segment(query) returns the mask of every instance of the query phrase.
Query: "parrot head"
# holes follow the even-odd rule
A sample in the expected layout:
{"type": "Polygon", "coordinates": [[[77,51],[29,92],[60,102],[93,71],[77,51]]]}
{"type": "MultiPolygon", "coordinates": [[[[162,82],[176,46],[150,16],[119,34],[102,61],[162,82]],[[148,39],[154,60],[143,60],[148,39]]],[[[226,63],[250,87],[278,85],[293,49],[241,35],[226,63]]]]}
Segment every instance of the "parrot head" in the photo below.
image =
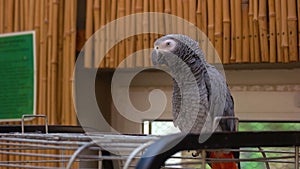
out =
{"type": "Polygon", "coordinates": [[[152,61],[153,65],[162,65],[164,64],[168,66],[171,66],[175,64],[180,60],[177,59],[179,59],[186,62],[187,61],[193,58],[191,57],[195,55],[195,51],[200,49],[197,42],[185,35],[177,34],[170,34],[157,39],[154,43],[154,48],[152,52],[152,61]]]}

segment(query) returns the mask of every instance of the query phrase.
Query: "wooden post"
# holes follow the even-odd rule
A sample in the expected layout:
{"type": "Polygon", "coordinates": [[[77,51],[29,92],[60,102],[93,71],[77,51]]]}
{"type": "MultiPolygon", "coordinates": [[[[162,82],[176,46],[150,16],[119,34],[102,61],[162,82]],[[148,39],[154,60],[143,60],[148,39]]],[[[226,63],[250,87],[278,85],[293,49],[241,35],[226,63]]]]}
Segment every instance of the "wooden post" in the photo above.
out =
{"type": "MultiPolygon", "coordinates": [[[[185,21],[189,21],[189,12],[191,12],[189,8],[189,0],[182,0],[183,17],[183,18],[185,21]]],[[[183,26],[184,34],[188,35],[186,36],[191,36],[190,32],[189,31],[189,26],[188,24],[184,24],[183,26]]]]}
{"type": "Polygon", "coordinates": [[[254,36],[254,46],[255,58],[255,62],[257,63],[261,61],[260,56],[260,49],[259,32],[258,15],[258,0],[253,0],[253,5],[254,11],[253,20],[254,32],[253,30],[254,36]]]}
{"type": "Polygon", "coordinates": [[[269,12],[269,31],[270,53],[270,61],[271,63],[275,63],[276,61],[276,19],[275,4],[275,0],[268,0],[269,12]]]}
{"type": "Polygon", "coordinates": [[[4,0],[0,0],[0,33],[4,33],[4,22],[5,8],[5,1],[4,0]]]}
{"type": "Polygon", "coordinates": [[[259,3],[259,25],[260,39],[261,45],[260,43],[261,53],[261,61],[264,62],[268,62],[269,60],[269,49],[268,40],[267,33],[268,35],[267,16],[267,1],[265,0],[260,0],[259,3]]]}
{"type": "MultiPolygon", "coordinates": [[[[131,56],[130,58],[127,56],[130,56],[134,51],[134,38],[132,37],[128,37],[126,40],[126,57],[128,57],[126,60],[126,67],[128,68],[132,68],[134,65],[134,60],[131,56]]],[[[134,13],[132,12],[135,11],[135,6],[132,6],[131,1],[132,0],[126,0],[125,3],[125,15],[129,15],[134,13]]],[[[126,33],[135,32],[133,29],[135,29],[135,25],[131,24],[136,20],[131,18],[125,29],[126,29],[126,33]]],[[[129,36],[129,35],[130,34],[126,35],[129,36]]]]}
{"type": "Polygon", "coordinates": [[[230,3],[231,20],[231,26],[232,24],[231,29],[231,51],[230,62],[235,62],[236,60],[236,19],[235,10],[236,12],[235,7],[235,1],[233,0],[231,0],[230,3]]]}
{"type": "MultiPolygon", "coordinates": [[[[214,1],[212,0],[208,0],[207,4],[208,6],[208,37],[213,46],[214,46],[215,39],[214,34],[215,27],[214,22],[215,18],[214,20],[214,1]]],[[[214,60],[215,54],[213,50],[207,50],[211,52],[206,56],[208,62],[210,63],[214,63],[214,60]]]]}
{"type": "MultiPolygon", "coordinates": [[[[106,20],[105,24],[115,20],[118,16],[118,7],[117,0],[113,0],[111,1],[107,1],[105,2],[106,8],[104,9],[105,13],[108,13],[108,15],[106,15],[106,20]]],[[[121,44],[123,45],[119,48],[117,45],[114,47],[107,53],[108,65],[109,68],[116,68],[117,66],[120,62],[120,53],[119,49],[122,48],[124,53],[124,44],[121,44]]],[[[106,45],[112,46],[114,44],[119,40],[118,35],[117,28],[113,28],[109,30],[107,30],[106,35],[107,35],[106,40],[106,45]]],[[[121,11],[122,15],[124,15],[125,11],[124,6],[123,4],[121,11]]],[[[121,34],[125,35],[124,34],[125,30],[122,30],[121,34]]],[[[122,59],[126,57],[123,54],[122,59]]],[[[123,67],[124,67],[124,65],[120,65],[123,67]]],[[[122,1],[121,5],[123,3],[122,1]]]]}
{"type": "MultiPolygon", "coordinates": [[[[117,25],[117,30],[116,34],[119,36],[116,39],[119,41],[118,46],[118,55],[119,57],[117,63],[114,67],[116,67],[119,63],[119,67],[125,67],[125,64],[123,60],[126,58],[125,53],[125,41],[120,38],[125,36],[125,29],[124,25],[117,25]],[[124,64],[121,64],[122,63],[124,64]]],[[[119,0],[118,3],[118,16],[116,17],[120,18],[125,16],[125,0],[119,0]]],[[[112,53],[112,58],[115,57],[112,53]]],[[[125,24],[127,23],[122,22],[125,24]]],[[[141,2],[143,1],[138,1],[141,2]]],[[[114,12],[113,10],[112,13],[114,12]]]]}
{"type": "MultiPolygon", "coordinates": [[[[15,0],[14,9],[14,19],[13,17],[14,25],[14,30],[12,31],[16,32],[20,31],[20,0],[15,0]]],[[[1,20],[0,20],[0,22],[4,22],[1,20]]],[[[2,12],[2,11],[0,12],[1,14],[2,12]]],[[[0,24],[1,25],[3,23],[0,24]]]]}
{"type": "MultiPolygon", "coordinates": [[[[145,17],[143,19],[143,28],[142,26],[143,32],[147,32],[142,35],[143,37],[143,49],[147,49],[150,48],[149,39],[149,15],[145,15],[145,17]]],[[[149,67],[151,64],[151,59],[149,54],[146,50],[143,52],[144,62],[144,67],[149,67]]],[[[143,5],[143,11],[144,13],[149,12],[149,0],[144,0],[143,5]]],[[[165,19],[166,23],[168,22],[168,18],[165,19]]],[[[171,25],[167,25],[170,27],[171,27],[171,25]]]]}
{"type": "Polygon", "coordinates": [[[250,57],[249,44],[250,44],[249,39],[249,26],[248,17],[249,9],[248,0],[243,0],[242,3],[242,35],[242,62],[244,63],[248,63],[250,61],[250,57]]]}
{"type": "Polygon", "coordinates": [[[222,64],[223,56],[223,15],[223,5],[222,1],[224,0],[215,0],[215,33],[215,47],[218,54],[219,58],[222,64]]]}
{"type": "Polygon", "coordinates": [[[283,62],[283,54],[281,45],[282,43],[282,37],[281,33],[282,35],[281,26],[281,0],[275,0],[275,4],[276,18],[276,40],[277,48],[276,46],[277,52],[277,62],[283,62]]]}
{"type": "MultiPolygon", "coordinates": [[[[198,28],[199,29],[202,31],[202,1],[200,0],[197,2],[196,17],[196,25],[198,28]]],[[[199,41],[200,45],[201,46],[203,42],[202,39],[202,33],[199,33],[198,31],[197,37],[197,41],[199,41]]]]}
{"type": "Polygon", "coordinates": [[[4,12],[5,10],[4,21],[4,31],[5,33],[12,32],[13,30],[13,19],[11,18],[13,15],[14,1],[10,1],[12,0],[8,1],[5,1],[5,8],[4,12]]]}
{"type": "Polygon", "coordinates": [[[229,0],[225,0],[221,1],[223,2],[223,64],[229,64],[230,62],[230,38],[231,40],[230,29],[231,26],[230,21],[230,4],[229,0]]]}
{"type": "MultiPolygon", "coordinates": [[[[136,67],[143,67],[144,65],[144,57],[141,52],[138,52],[136,55],[136,67]]],[[[143,35],[136,35],[136,51],[142,50],[143,48],[143,35]]],[[[143,24],[142,18],[138,17],[136,17],[136,31],[141,33],[143,24]]],[[[143,1],[137,0],[136,3],[136,13],[140,13],[143,12],[143,1]]],[[[159,4],[157,0],[158,6],[159,6],[160,2],[159,4]]],[[[159,22],[158,20],[157,22],[159,22]]]]}
{"type": "MultiPolygon", "coordinates": [[[[94,67],[96,68],[101,67],[98,62],[100,61],[100,55],[102,48],[101,50],[100,43],[100,33],[98,33],[94,35],[94,67]]],[[[94,25],[94,29],[95,33],[99,28],[100,30],[100,1],[98,0],[94,0],[93,7],[93,11],[94,25]]]]}
{"type": "Polygon", "coordinates": [[[249,0],[249,12],[248,16],[249,20],[248,19],[249,23],[249,35],[250,51],[250,61],[251,63],[255,62],[255,57],[254,42],[254,27],[253,22],[254,10],[253,8],[254,4],[253,0],[249,0]]]}
{"type": "Polygon", "coordinates": [[[283,62],[287,63],[288,61],[289,63],[289,59],[288,38],[287,19],[287,1],[285,0],[281,0],[281,28],[282,34],[281,32],[282,40],[282,44],[281,44],[283,52],[283,62]]]}
{"type": "MultiPolygon", "coordinates": [[[[93,0],[87,0],[86,3],[86,28],[85,37],[87,41],[93,33],[93,0]]],[[[84,65],[87,68],[91,68],[92,66],[92,45],[87,45],[89,46],[85,46],[84,65]]]]}
{"type": "Polygon", "coordinates": [[[287,1],[288,7],[288,18],[287,16],[288,28],[289,52],[290,61],[293,62],[299,61],[298,60],[298,55],[297,38],[297,20],[296,7],[296,1],[294,0],[289,0],[287,1]]]}
{"type": "Polygon", "coordinates": [[[300,1],[298,0],[297,1],[297,11],[298,25],[298,35],[297,33],[298,39],[298,50],[299,48],[298,53],[299,54],[298,58],[300,61],[300,1]]]}
{"type": "Polygon", "coordinates": [[[235,23],[236,29],[235,27],[236,41],[236,58],[235,62],[237,63],[241,63],[242,61],[242,35],[243,37],[242,30],[242,5],[241,0],[234,0],[235,4],[234,8],[235,12],[235,23]]]}
{"type": "MultiPolygon", "coordinates": [[[[105,55],[105,50],[104,52],[106,45],[106,34],[105,30],[101,30],[99,33],[100,35],[99,39],[100,43],[100,55],[105,58],[103,58],[101,63],[100,66],[101,68],[105,68],[109,66],[109,60],[107,59],[105,55]]],[[[106,16],[107,16],[105,11],[106,7],[106,5],[105,1],[101,0],[99,0],[100,2],[100,29],[105,25],[106,21],[106,16]]]]}
{"type": "MultiPolygon", "coordinates": [[[[177,0],[177,16],[181,18],[185,17],[184,16],[183,11],[183,7],[182,0],[177,0]]],[[[177,32],[183,34],[184,34],[184,24],[183,26],[182,22],[178,22],[177,25],[177,32]]]]}

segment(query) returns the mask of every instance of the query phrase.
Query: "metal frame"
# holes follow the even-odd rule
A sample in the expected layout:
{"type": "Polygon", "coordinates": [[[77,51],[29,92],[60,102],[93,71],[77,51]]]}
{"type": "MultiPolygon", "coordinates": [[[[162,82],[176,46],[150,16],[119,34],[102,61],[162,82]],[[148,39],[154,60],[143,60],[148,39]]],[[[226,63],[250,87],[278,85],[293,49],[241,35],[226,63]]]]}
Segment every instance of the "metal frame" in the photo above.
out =
{"type": "MultiPolygon", "coordinates": [[[[251,148],[262,147],[295,147],[294,155],[283,157],[284,158],[291,158],[295,161],[288,161],[289,163],[294,162],[295,168],[299,169],[299,155],[300,135],[300,131],[284,131],[280,132],[266,131],[262,132],[230,132],[214,133],[206,142],[202,143],[198,142],[199,135],[191,134],[186,135],[184,134],[176,134],[163,137],[150,146],[147,150],[143,155],[136,168],[139,169],[158,169],[165,165],[165,161],[172,157],[175,153],[186,150],[201,150],[205,151],[218,150],[222,150],[239,151],[238,148],[246,148],[253,147],[251,148]]],[[[274,160],[278,160],[278,158],[268,158],[266,159],[241,159],[238,161],[250,161],[254,160],[263,161],[274,160]]],[[[217,159],[204,159],[203,164],[205,161],[214,162],[212,161],[217,159]]],[[[229,161],[232,159],[224,159],[224,161],[229,161]]]]}

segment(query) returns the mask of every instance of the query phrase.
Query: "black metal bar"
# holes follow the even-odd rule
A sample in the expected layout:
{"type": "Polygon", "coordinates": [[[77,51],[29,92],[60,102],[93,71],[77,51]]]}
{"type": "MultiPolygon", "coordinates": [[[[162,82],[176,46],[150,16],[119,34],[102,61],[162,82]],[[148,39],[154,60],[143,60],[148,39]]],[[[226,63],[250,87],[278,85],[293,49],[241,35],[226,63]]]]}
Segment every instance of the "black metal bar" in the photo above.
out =
{"type": "MultiPolygon", "coordinates": [[[[48,132],[51,133],[84,133],[84,131],[81,126],[69,126],[53,125],[49,125],[48,128],[48,132]]],[[[0,125],[0,133],[14,133],[18,132],[21,133],[21,125],[0,125]]],[[[45,133],[45,125],[27,125],[25,126],[26,132],[30,132],[45,133]]]]}
{"type": "Polygon", "coordinates": [[[138,169],[157,169],[161,168],[166,160],[174,154],[180,151],[187,150],[210,149],[218,149],[250,147],[279,147],[300,146],[300,131],[264,131],[262,132],[230,132],[214,133],[203,143],[198,143],[199,135],[193,134],[178,134],[170,135],[163,137],[150,146],[144,154],[138,163],[136,167],[138,169]]]}

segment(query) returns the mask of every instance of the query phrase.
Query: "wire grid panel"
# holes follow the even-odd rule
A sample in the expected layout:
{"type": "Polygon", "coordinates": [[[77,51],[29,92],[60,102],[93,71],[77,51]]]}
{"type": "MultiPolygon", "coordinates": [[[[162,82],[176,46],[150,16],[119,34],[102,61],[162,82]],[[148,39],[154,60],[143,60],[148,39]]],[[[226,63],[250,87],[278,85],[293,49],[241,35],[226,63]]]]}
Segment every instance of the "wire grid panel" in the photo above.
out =
{"type": "Polygon", "coordinates": [[[134,167],[135,163],[141,156],[141,151],[153,142],[159,138],[155,136],[138,136],[126,135],[104,134],[93,134],[88,136],[85,134],[26,134],[15,133],[13,134],[0,134],[0,169],[17,168],[37,168],[35,169],[71,168],[123,168],[127,162],[127,168],[134,167]],[[135,154],[131,154],[137,149],[140,149],[135,154]],[[130,161],[128,161],[128,157],[130,157],[130,161]]]}

